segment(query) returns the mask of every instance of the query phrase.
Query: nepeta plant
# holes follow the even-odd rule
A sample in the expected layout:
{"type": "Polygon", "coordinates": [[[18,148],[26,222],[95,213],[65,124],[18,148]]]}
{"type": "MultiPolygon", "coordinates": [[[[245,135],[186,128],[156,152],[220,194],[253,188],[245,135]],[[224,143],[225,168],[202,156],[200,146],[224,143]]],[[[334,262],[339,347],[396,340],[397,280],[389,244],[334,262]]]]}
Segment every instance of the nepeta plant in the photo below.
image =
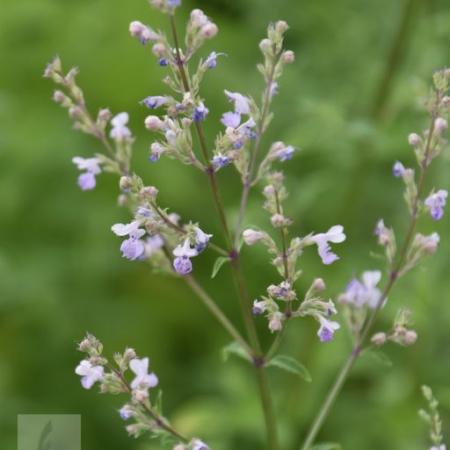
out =
{"type": "MultiPolygon", "coordinates": [[[[218,27],[200,10],[191,11],[183,44],[173,19],[180,0],[151,0],[151,5],[168,16],[170,28],[169,36],[137,21],[130,23],[129,33],[144,46],[150,46],[158,64],[167,70],[164,80],[170,91],[142,98],[141,107],[164,112],[147,116],[144,125],[150,133],[149,163],[154,163],[166,156],[205,174],[222,230],[222,241],[205,230],[192,218],[186,221],[159,201],[157,187],[147,185],[131,166],[134,137],[128,126],[128,113],[113,114],[107,109],[101,109],[95,118],[88,112],[83,93],[76,80],[78,70],[73,68],[66,74],[58,57],[46,67],[45,75],[61,87],[54,92],[54,100],[68,110],[76,128],[98,140],[105,151],[86,157],[74,157],[73,162],[81,172],[77,181],[82,190],[94,190],[99,175],[107,171],[120,177],[119,205],[128,208],[131,214],[130,223],[112,225],[111,230],[120,240],[120,253],[129,260],[149,263],[160,272],[183,279],[233,339],[227,351],[242,357],[253,366],[261,400],[270,450],[281,449],[277,432],[277,416],[274,410],[266,368],[275,366],[298,374],[309,380],[307,369],[290,356],[278,354],[286,328],[304,317],[317,322],[317,340],[327,344],[344,323],[354,340],[347,358],[308,433],[301,448],[305,450],[311,448],[320,429],[358,357],[365,351],[383,346],[390,342],[404,346],[413,345],[418,335],[411,327],[410,311],[400,310],[390,330],[374,330],[379,313],[386,304],[396,281],[437,250],[440,236],[435,232],[427,236],[417,231],[419,217],[428,215],[435,221],[442,219],[448,191],[442,189],[429,191],[428,169],[446,144],[444,136],[448,126],[444,117],[450,110],[450,97],[446,96],[450,79],[450,69],[434,73],[433,87],[426,103],[430,123],[422,133],[412,133],[407,139],[416,156],[417,170],[396,161],[392,174],[403,181],[409,224],[406,231],[397,233],[380,218],[375,228],[375,235],[384,252],[385,267],[381,270],[371,268],[350,281],[344,293],[337,296],[338,308],[325,292],[326,286],[322,278],[309,275],[311,283],[306,293],[296,290],[296,282],[302,274],[299,257],[310,247],[315,247],[323,264],[334,264],[339,258],[338,245],[347,239],[342,225],[325,224],[323,232],[294,237],[289,230],[293,222],[286,211],[287,192],[282,171],[283,164],[293,157],[297,148],[280,141],[266,147],[262,138],[272,119],[271,104],[285,66],[294,62],[294,52],[284,49],[283,40],[289,25],[282,20],[269,25],[266,37],[259,44],[264,60],[257,67],[265,82],[260,102],[247,95],[223,90],[231,109],[222,115],[223,130],[212,143],[207,141],[203,130],[211,105],[205,104],[200,89],[203,78],[220,64],[221,53],[216,52],[197,58],[202,45],[218,33],[218,27]],[[246,330],[244,337],[195,278],[195,261],[205,250],[218,254],[212,273],[213,278],[224,264],[229,264],[246,330]],[[249,246],[263,244],[276,271],[271,285],[262,287],[255,300],[248,293],[240,259],[243,243],[249,246]],[[221,198],[216,173],[222,170],[232,171],[233,165],[243,185],[238,218],[233,227],[227,217],[221,198]],[[270,228],[245,228],[246,212],[251,190],[261,185],[270,228]],[[268,330],[275,336],[269,349],[263,349],[255,325],[255,320],[266,320],[268,330]]],[[[155,393],[159,381],[154,373],[149,373],[149,358],[137,358],[132,348],[116,354],[111,362],[104,356],[102,343],[89,334],[78,347],[87,357],[75,368],[83,387],[89,389],[98,382],[103,393],[123,394],[128,397],[120,410],[120,416],[131,423],[126,428],[135,437],[147,432],[173,445],[176,450],[206,450],[209,446],[197,438],[186,437],[172,427],[162,413],[160,395],[155,393]]],[[[433,444],[444,448],[440,436],[433,438],[433,444]]]]}

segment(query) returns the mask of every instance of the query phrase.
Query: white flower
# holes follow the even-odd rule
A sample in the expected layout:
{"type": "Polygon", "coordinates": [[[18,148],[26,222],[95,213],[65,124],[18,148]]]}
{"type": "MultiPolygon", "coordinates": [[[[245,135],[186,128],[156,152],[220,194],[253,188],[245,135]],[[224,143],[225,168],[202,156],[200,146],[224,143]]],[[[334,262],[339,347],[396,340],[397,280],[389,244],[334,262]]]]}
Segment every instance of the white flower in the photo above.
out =
{"type": "Polygon", "coordinates": [[[184,257],[189,258],[194,257],[198,255],[198,251],[194,248],[191,248],[189,238],[187,238],[181,246],[181,244],[176,247],[173,251],[173,255],[177,257],[184,257]]]}
{"type": "Polygon", "coordinates": [[[131,137],[131,133],[129,129],[126,125],[129,119],[128,113],[123,112],[118,114],[111,120],[112,128],[110,134],[111,138],[117,141],[123,141],[131,137]]]}
{"type": "Polygon", "coordinates": [[[130,385],[133,390],[140,388],[150,388],[154,387],[158,384],[158,380],[157,376],[153,373],[148,374],[149,362],[149,358],[137,359],[138,358],[130,360],[130,369],[134,372],[136,376],[130,385]]]}
{"type": "Polygon", "coordinates": [[[346,237],[343,231],[343,226],[337,225],[332,227],[325,233],[320,233],[311,237],[312,241],[317,244],[319,256],[321,257],[323,263],[328,265],[340,258],[331,251],[328,242],[336,243],[340,243],[345,241],[346,237]]]}
{"type": "Polygon", "coordinates": [[[82,377],[81,382],[82,386],[86,389],[90,389],[97,381],[102,381],[104,374],[104,369],[101,365],[93,366],[90,361],[86,360],[82,360],[75,370],[76,374],[82,377]]]}

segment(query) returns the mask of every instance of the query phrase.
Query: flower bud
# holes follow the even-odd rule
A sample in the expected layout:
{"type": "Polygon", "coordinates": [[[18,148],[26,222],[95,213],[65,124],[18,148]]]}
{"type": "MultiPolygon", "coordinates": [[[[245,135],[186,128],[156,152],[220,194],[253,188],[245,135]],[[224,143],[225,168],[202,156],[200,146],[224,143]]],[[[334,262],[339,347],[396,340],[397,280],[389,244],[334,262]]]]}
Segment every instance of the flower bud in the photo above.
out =
{"type": "Polygon", "coordinates": [[[287,218],[281,214],[274,214],[271,218],[271,223],[275,228],[279,228],[281,227],[290,225],[291,223],[290,219],[287,218]]]}
{"type": "Polygon", "coordinates": [[[109,109],[105,108],[101,109],[100,108],[98,115],[98,120],[102,122],[107,122],[111,119],[112,115],[111,111],[109,109]]]}
{"type": "Polygon", "coordinates": [[[380,346],[384,345],[387,339],[386,333],[382,332],[377,332],[379,333],[374,334],[371,339],[372,344],[377,345],[375,346],[380,346]]]}
{"type": "Polygon", "coordinates": [[[208,39],[212,38],[216,36],[218,32],[218,28],[216,24],[215,24],[211,22],[203,26],[200,30],[200,36],[206,39],[208,39]]]}
{"type": "Polygon", "coordinates": [[[311,288],[312,289],[316,292],[318,292],[322,291],[326,289],[326,285],[323,279],[321,278],[316,278],[313,282],[311,288]]]}
{"type": "Polygon", "coordinates": [[[132,181],[130,177],[126,176],[122,176],[120,179],[119,184],[121,190],[124,191],[128,191],[131,189],[132,185],[132,181]]]}
{"type": "Polygon", "coordinates": [[[69,108],[69,115],[72,119],[76,119],[80,120],[82,119],[84,114],[82,109],[78,106],[75,105],[69,108]]]}
{"type": "Polygon", "coordinates": [[[282,58],[283,63],[288,64],[290,64],[294,62],[295,60],[295,54],[293,51],[289,50],[288,50],[284,52],[283,51],[282,58]]]}
{"type": "Polygon", "coordinates": [[[287,31],[289,27],[286,21],[282,20],[276,22],[275,27],[276,31],[282,34],[286,32],[287,31]]]}
{"type": "Polygon", "coordinates": [[[152,200],[156,199],[157,196],[159,192],[157,188],[153,186],[147,186],[143,188],[142,188],[140,192],[140,194],[144,197],[148,198],[152,200]]]}
{"type": "Polygon", "coordinates": [[[199,28],[207,24],[209,21],[207,17],[202,10],[198,9],[195,9],[191,12],[190,16],[191,22],[193,26],[199,28]]]}
{"type": "Polygon", "coordinates": [[[152,50],[153,54],[158,57],[162,57],[166,53],[166,49],[165,45],[159,42],[153,45],[152,50]]]}
{"type": "Polygon", "coordinates": [[[409,346],[409,345],[413,345],[417,340],[418,335],[417,334],[414,330],[407,330],[404,336],[404,345],[409,346]]]}
{"type": "Polygon", "coordinates": [[[271,332],[279,331],[281,330],[283,326],[282,324],[282,320],[281,320],[283,316],[281,313],[275,313],[270,317],[269,324],[269,328],[271,332]]]}
{"type": "Polygon", "coordinates": [[[139,37],[145,27],[140,21],[132,21],[129,26],[129,31],[132,37],[139,37]]]}
{"type": "Polygon", "coordinates": [[[262,40],[261,39],[259,46],[261,50],[263,53],[270,52],[272,48],[272,43],[270,39],[266,38],[262,40]]]}
{"type": "Polygon", "coordinates": [[[421,141],[421,139],[419,135],[415,133],[410,133],[408,137],[408,142],[411,146],[415,146],[414,147],[419,145],[421,141]]]}
{"type": "Polygon", "coordinates": [[[154,115],[151,115],[146,117],[145,122],[145,127],[150,130],[155,131],[159,130],[163,127],[163,122],[158,117],[154,115]]]}
{"type": "Polygon", "coordinates": [[[436,119],[434,125],[436,133],[440,134],[446,130],[447,130],[448,126],[448,123],[446,119],[440,117],[436,119]]]}
{"type": "Polygon", "coordinates": [[[117,203],[119,207],[124,207],[128,205],[128,196],[124,194],[121,194],[118,196],[117,203]]]}
{"type": "Polygon", "coordinates": [[[243,237],[246,244],[251,246],[265,238],[265,233],[260,231],[249,229],[248,229],[243,232],[243,237]]]}
{"type": "Polygon", "coordinates": [[[275,189],[273,185],[268,185],[264,188],[263,193],[266,198],[271,198],[275,193],[275,189]]]}
{"type": "Polygon", "coordinates": [[[67,97],[63,92],[59,90],[55,90],[53,94],[53,100],[57,103],[62,104],[66,101],[67,97]]]}

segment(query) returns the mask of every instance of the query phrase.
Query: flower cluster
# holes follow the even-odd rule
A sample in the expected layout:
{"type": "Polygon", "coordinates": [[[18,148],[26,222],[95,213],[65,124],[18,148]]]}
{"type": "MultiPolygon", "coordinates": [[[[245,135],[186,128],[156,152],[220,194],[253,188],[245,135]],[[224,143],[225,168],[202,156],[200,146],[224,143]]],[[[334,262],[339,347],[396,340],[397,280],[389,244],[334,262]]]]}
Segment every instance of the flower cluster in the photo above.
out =
{"type": "Polygon", "coordinates": [[[91,334],[87,334],[77,347],[79,351],[86,354],[86,358],[82,360],[76,368],[75,373],[81,377],[81,384],[86,389],[91,389],[95,383],[100,383],[100,389],[101,393],[124,394],[130,398],[117,412],[124,421],[133,421],[125,428],[132,437],[138,437],[148,432],[153,437],[163,438],[175,443],[174,449],[195,450],[209,450],[208,446],[198,439],[188,440],[174,429],[162,414],[161,395],[151,395],[151,390],[158,386],[158,378],[153,372],[149,372],[149,358],[138,358],[135,351],[129,347],[122,353],[116,353],[112,364],[103,354],[103,344],[91,334]],[[182,440],[181,444],[176,442],[182,440]]]}

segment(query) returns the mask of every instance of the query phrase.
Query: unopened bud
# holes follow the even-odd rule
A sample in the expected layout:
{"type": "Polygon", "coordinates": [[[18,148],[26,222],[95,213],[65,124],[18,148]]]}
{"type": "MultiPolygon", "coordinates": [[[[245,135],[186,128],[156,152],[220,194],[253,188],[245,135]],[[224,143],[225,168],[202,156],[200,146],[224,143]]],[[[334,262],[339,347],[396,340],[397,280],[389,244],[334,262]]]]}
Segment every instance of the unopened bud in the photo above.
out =
{"type": "Polygon", "coordinates": [[[448,123],[446,119],[440,117],[436,119],[434,124],[435,130],[439,134],[445,131],[448,127],[448,123]]]}
{"type": "Polygon", "coordinates": [[[154,44],[152,48],[152,51],[155,56],[160,57],[164,56],[165,52],[166,54],[166,49],[165,45],[159,42],[155,44],[154,44]]]}
{"type": "Polygon", "coordinates": [[[272,48],[272,43],[270,39],[266,38],[262,40],[261,39],[259,46],[262,52],[264,53],[269,52],[272,48]]]}
{"type": "Polygon", "coordinates": [[[149,115],[145,120],[145,127],[150,130],[155,131],[159,130],[163,127],[163,123],[158,117],[154,115],[149,115]]]}
{"type": "Polygon", "coordinates": [[[121,190],[124,191],[128,191],[131,189],[132,185],[132,181],[130,177],[126,176],[122,176],[120,179],[119,184],[121,190]]]}
{"type": "Polygon", "coordinates": [[[289,27],[286,21],[282,20],[276,22],[275,27],[276,31],[282,34],[286,32],[287,31],[289,27]]]}
{"type": "Polygon", "coordinates": [[[421,141],[421,139],[419,135],[415,133],[410,133],[408,137],[408,142],[411,146],[415,146],[414,147],[419,145],[421,141]]]}
{"type": "Polygon", "coordinates": [[[326,289],[326,285],[323,279],[321,278],[316,278],[313,282],[311,287],[314,291],[318,292],[322,291],[326,289]]]}
{"type": "Polygon", "coordinates": [[[282,54],[282,61],[286,64],[290,64],[294,62],[295,60],[295,53],[289,49],[282,54]]]}
{"type": "Polygon", "coordinates": [[[377,345],[375,346],[380,346],[384,345],[387,339],[386,333],[382,332],[377,332],[379,333],[374,334],[371,339],[372,344],[377,345]]]}
{"type": "Polygon", "coordinates": [[[159,192],[157,188],[153,186],[145,186],[147,187],[142,188],[140,192],[142,196],[146,197],[153,200],[154,199],[156,198],[159,192]]]}
{"type": "Polygon", "coordinates": [[[215,24],[211,22],[206,24],[200,29],[200,34],[203,38],[208,39],[210,39],[216,36],[218,32],[218,28],[216,24],[215,24]]]}

